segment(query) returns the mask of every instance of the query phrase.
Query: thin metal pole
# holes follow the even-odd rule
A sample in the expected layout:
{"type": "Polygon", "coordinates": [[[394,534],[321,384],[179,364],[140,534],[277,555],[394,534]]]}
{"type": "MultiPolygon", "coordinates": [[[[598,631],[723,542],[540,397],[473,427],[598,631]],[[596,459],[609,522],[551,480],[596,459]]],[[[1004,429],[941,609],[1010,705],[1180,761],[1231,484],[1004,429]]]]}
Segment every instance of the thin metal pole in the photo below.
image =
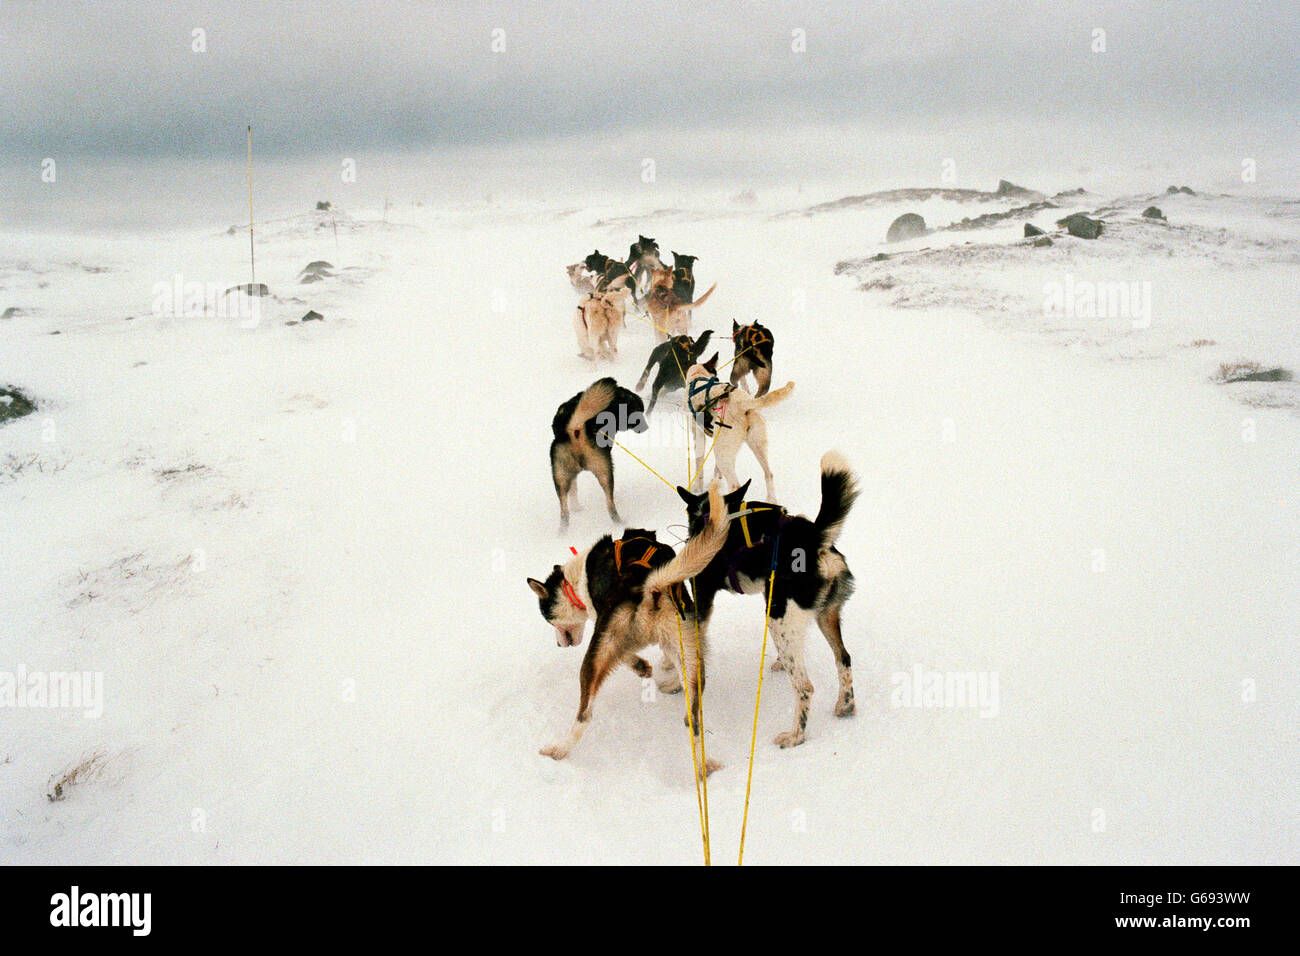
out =
{"type": "Polygon", "coordinates": [[[250,272],[251,276],[250,293],[254,291],[252,287],[256,285],[254,249],[253,206],[253,192],[251,158],[251,123],[247,129],[248,155],[249,210],[250,221],[249,225],[250,247],[250,272]]]}

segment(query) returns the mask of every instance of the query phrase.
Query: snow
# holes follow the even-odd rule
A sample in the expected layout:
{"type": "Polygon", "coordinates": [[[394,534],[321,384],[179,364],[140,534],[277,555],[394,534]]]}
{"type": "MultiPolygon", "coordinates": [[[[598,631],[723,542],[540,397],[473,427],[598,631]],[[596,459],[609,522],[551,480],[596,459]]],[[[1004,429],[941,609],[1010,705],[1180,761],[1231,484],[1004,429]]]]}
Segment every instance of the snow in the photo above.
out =
{"type": "MultiPolygon", "coordinates": [[[[180,279],[220,290],[247,281],[247,236],[216,227],[149,234],[13,233],[2,236],[0,304],[28,311],[0,323],[0,380],[35,398],[39,410],[0,429],[0,670],[103,672],[104,715],[30,706],[0,712],[0,861],[11,863],[693,863],[702,856],[681,696],[648,695],[627,669],[607,681],[588,734],[563,763],[536,753],[565,730],[576,708],[579,649],[558,649],[525,583],[611,529],[591,475],[579,479],[584,507],[563,536],[547,466],[553,408],[604,373],[634,385],[653,339],[632,319],[617,362],[593,367],[575,355],[565,266],[595,248],[621,255],[638,232],[697,256],[697,288],[719,287],[694,322],[726,339],[732,321],[762,320],[776,335],[775,385],[798,382],[794,398],[767,413],[774,474],[787,508],[816,513],[818,458],[831,447],[848,457],[865,489],[839,544],[859,582],[843,630],[856,670],[857,716],[834,718],[834,663],[815,630],[806,645],[815,694],[807,744],[778,750],[794,702],[784,673],[765,676],[746,845],[746,863],[1300,863],[1296,822],[1300,605],[1300,423],[1292,384],[1217,386],[1210,379],[1224,360],[1300,367],[1294,312],[1300,204],[1258,197],[1157,197],[1170,225],[1137,221],[1150,196],[1124,197],[1101,239],[1024,247],[1020,221],[884,246],[883,232],[904,204],[795,216],[760,192],[759,205],[635,199],[598,206],[516,201],[350,211],[335,233],[318,214],[284,217],[259,231],[257,276],[277,296],[251,329],[237,316],[155,314],[156,286],[180,279]],[[1152,323],[1043,315],[1044,286],[1069,274],[1085,280],[1151,282],[1152,323]],[[895,675],[926,671],[997,675],[998,709],[895,707],[895,675]],[[92,770],[57,802],[46,798],[56,779],[86,759],[92,770]],[[303,265],[329,260],[339,275],[299,286],[303,265]],[[862,292],[859,283],[892,274],[893,289],[862,292]],[[890,259],[834,271],[884,250],[890,259]],[[325,321],[288,326],[313,308],[325,321]]],[[[726,765],[708,780],[714,860],[735,861],[762,629],[760,599],[722,596],[712,626],[706,711],[708,752],[726,765]]],[[[656,476],[619,452],[615,497],[628,524],[680,533],[681,502],[656,476]]],[[[619,438],[671,482],[686,478],[685,427],[673,395],[648,431],[619,438]]],[[[1015,205],[935,203],[920,208],[931,227],[1015,205]]],[[[762,476],[742,450],[741,478],[762,476]]]]}

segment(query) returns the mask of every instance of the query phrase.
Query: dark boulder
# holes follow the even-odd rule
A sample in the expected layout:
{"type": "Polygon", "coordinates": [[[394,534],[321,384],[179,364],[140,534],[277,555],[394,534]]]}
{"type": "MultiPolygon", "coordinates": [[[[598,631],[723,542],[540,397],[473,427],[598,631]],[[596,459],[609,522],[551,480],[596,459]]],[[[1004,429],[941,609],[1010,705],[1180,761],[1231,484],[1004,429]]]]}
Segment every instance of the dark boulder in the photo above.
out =
{"type": "Polygon", "coordinates": [[[26,396],[16,389],[0,387],[0,424],[25,416],[35,410],[35,404],[26,396]]]}
{"type": "Polygon", "coordinates": [[[1033,198],[1042,195],[1034,191],[1017,185],[1005,180],[1000,180],[996,192],[996,196],[1019,198],[1033,198]]]}
{"type": "Polygon", "coordinates": [[[1057,221],[1057,225],[1066,229],[1069,234],[1076,237],[1086,239],[1096,239],[1103,232],[1103,221],[1093,219],[1082,213],[1077,213],[1057,221]]]}
{"type": "Polygon", "coordinates": [[[318,201],[316,205],[316,211],[329,211],[331,208],[331,203],[328,201],[318,201]]]}
{"type": "Polygon", "coordinates": [[[1151,206],[1143,211],[1142,216],[1148,219],[1165,220],[1165,217],[1163,213],[1158,207],[1151,206]]]}
{"type": "Polygon", "coordinates": [[[1027,238],[1046,235],[1044,231],[1030,223],[1024,223],[1024,236],[1027,238]]]}
{"type": "Polygon", "coordinates": [[[898,217],[890,226],[887,232],[886,241],[891,242],[903,241],[924,236],[928,231],[923,217],[914,213],[907,213],[898,217]]]}

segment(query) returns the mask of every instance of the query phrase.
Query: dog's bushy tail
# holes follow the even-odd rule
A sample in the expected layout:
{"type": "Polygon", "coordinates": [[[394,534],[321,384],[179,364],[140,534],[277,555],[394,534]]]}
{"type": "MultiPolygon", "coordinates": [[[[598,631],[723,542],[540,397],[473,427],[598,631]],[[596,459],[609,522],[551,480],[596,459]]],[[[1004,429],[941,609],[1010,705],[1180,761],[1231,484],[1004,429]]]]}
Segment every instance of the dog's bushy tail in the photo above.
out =
{"type": "Polygon", "coordinates": [[[683,304],[683,308],[694,308],[704,303],[716,289],[718,283],[714,283],[701,297],[692,302],[683,304]]]}
{"type": "MultiPolygon", "coordinates": [[[[792,392],[794,388],[794,382],[788,382],[786,385],[774,391],[769,392],[760,398],[756,399],[755,407],[759,409],[763,409],[779,403],[787,398],[792,392]]],[[[825,458],[823,458],[823,470],[825,466],[825,458]]]]}
{"type": "Polygon", "coordinates": [[[643,590],[644,594],[651,595],[683,582],[703,571],[722,548],[727,539],[729,520],[721,494],[716,481],[710,484],[709,495],[710,516],[708,523],[700,532],[690,538],[671,561],[654,570],[647,578],[643,590]]]}
{"type": "Polygon", "coordinates": [[[821,505],[814,523],[821,536],[821,549],[830,548],[839,537],[844,523],[860,491],[857,481],[847,461],[837,451],[827,451],[821,459],[821,505]]]}
{"type": "Polygon", "coordinates": [[[609,406],[616,398],[616,381],[607,377],[592,384],[582,395],[566,426],[566,431],[570,440],[577,445],[586,445],[586,425],[589,420],[609,406]]]}

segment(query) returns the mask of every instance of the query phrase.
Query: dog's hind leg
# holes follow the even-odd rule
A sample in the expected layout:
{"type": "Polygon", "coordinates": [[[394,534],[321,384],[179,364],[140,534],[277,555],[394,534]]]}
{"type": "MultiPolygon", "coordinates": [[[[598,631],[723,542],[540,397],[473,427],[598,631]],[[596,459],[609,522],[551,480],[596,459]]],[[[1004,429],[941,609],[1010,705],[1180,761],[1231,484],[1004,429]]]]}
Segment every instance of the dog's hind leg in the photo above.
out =
{"type": "Polygon", "coordinates": [[[592,702],[601,685],[610,672],[624,657],[623,653],[607,635],[610,628],[610,618],[602,617],[597,620],[591,643],[584,658],[580,672],[580,701],[577,715],[566,737],[557,743],[542,748],[539,753],[557,760],[564,759],[581,738],[590,720],[592,702]]]}
{"type": "Polygon", "coordinates": [[[839,682],[839,692],[835,708],[836,716],[843,717],[853,715],[855,708],[850,656],[843,642],[840,623],[840,606],[825,607],[817,616],[817,622],[830,647],[835,658],[839,682]]]}
{"type": "Polygon", "coordinates": [[[590,361],[595,361],[596,354],[589,337],[589,333],[584,306],[580,305],[575,309],[574,325],[580,357],[590,361]]]}
{"type": "Polygon", "coordinates": [[[785,602],[785,614],[769,621],[779,659],[787,662],[787,670],[796,699],[794,724],[791,731],[779,733],[773,740],[779,747],[786,748],[796,746],[804,742],[810,703],[814,689],[805,667],[803,645],[808,623],[809,612],[801,608],[791,599],[785,602]]]}
{"type": "Polygon", "coordinates": [[[639,393],[643,390],[649,377],[652,368],[663,360],[664,356],[663,350],[657,345],[651,352],[645,367],[637,384],[635,390],[639,393]]]}
{"type": "Polygon", "coordinates": [[[749,427],[745,439],[763,471],[766,486],[767,502],[778,503],[774,485],[774,478],[769,465],[767,455],[767,436],[765,420],[756,412],[751,412],[748,417],[749,421],[749,427]]]}
{"type": "MultiPolygon", "coordinates": [[[[688,712],[682,721],[691,728],[696,739],[694,743],[697,748],[701,747],[702,733],[702,709],[700,697],[704,684],[703,654],[697,655],[694,622],[688,619],[676,618],[672,624],[660,634],[660,646],[668,660],[683,677],[687,694],[688,712]],[[686,656],[684,665],[679,650],[679,639],[686,656]]],[[[704,770],[706,775],[722,767],[722,763],[714,758],[707,757],[704,770]]]]}
{"type": "Polygon", "coordinates": [[[612,458],[607,451],[602,455],[595,455],[590,462],[590,469],[595,475],[605,495],[609,516],[616,523],[622,522],[615,505],[613,492],[614,482],[612,458]]]}
{"type": "Polygon", "coordinates": [[[571,492],[577,492],[572,478],[567,479],[561,475],[552,473],[561,512],[561,521],[560,532],[566,530],[569,524],[570,512],[568,501],[571,492]]]}
{"type": "Polygon", "coordinates": [[[569,499],[569,510],[573,513],[581,513],[583,510],[578,493],[577,481],[576,477],[570,484],[569,499]]]}

